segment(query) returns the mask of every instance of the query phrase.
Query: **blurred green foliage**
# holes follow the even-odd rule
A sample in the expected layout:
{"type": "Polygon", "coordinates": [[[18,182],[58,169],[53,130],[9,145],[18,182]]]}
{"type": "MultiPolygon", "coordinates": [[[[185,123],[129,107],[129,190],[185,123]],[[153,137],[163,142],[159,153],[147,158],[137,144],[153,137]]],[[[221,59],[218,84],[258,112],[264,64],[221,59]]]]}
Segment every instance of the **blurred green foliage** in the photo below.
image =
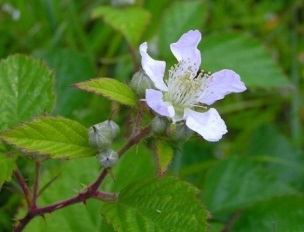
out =
{"type": "MultiPolygon", "coordinates": [[[[28,1],[2,0],[0,4],[0,57],[4,58],[16,52],[42,58],[56,73],[57,104],[54,113],[80,121],[83,125],[88,126],[106,119],[112,110],[117,109],[113,116],[119,125],[125,125],[124,132],[128,136],[130,109],[110,102],[105,99],[70,88],[71,84],[97,77],[113,77],[124,83],[129,83],[133,74],[139,66],[138,44],[147,40],[153,57],[174,64],[174,59],[169,49],[169,44],[176,41],[187,30],[198,29],[203,33],[203,39],[200,45],[203,69],[214,71],[224,68],[230,68],[240,74],[248,89],[245,93],[229,96],[215,105],[226,122],[229,132],[219,143],[208,143],[200,138],[194,138],[183,145],[177,144],[169,174],[177,175],[203,190],[202,199],[213,217],[210,222],[211,231],[288,231],[302,231],[304,218],[304,136],[302,131],[304,114],[304,3],[299,0],[214,0],[194,0],[188,1],[166,0],[137,0],[135,6],[123,5],[111,6],[111,1],[95,0],[80,1],[74,0],[55,1],[51,0],[32,0],[28,1]],[[120,15],[116,20],[110,20],[113,13],[120,15]],[[128,20],[135,22],[135,26],[128,24],[128,20]],[[133,17],[121,17],[131,13],[133,17]],[[19,10],[20,16],[15,16],[19,10]]],[[[100,204],[88,203],[86,208],[78,205],[56,212],[45,220],[36,217],[26,231],[62,231],[89,230],[112,231],[101,221],[100,204]],[[76,214],[87,216],[80,221],[76,214]]],[[[40,204],[50,203],[69,195],[75,184],[87,183],[97,174],[97,166],[93,157],[65,164],[52,161],[46,162],[43,181],[47,181],[60,173],[64,176],[55,182],[42,196],[40,204]],[[57,165],[68,165],[67,169],[60,169],[57,165]]],[[[115,170],[115,188],[110,181],[105,184],[106,189],[119,190],[136,179],[153,174],[154,160],[148,150],[153,144],[148,143],[133,151],[134,160],[128,160],[128,154],[115,170]]],[[[0,231],[10,231],[12,219],[17,215],[17,205],[20,199],[7,191],[15,187],[14,180],[4,186],[0,194],[0,231]]],[[[33,171],[26,160],[19,160],[26,177],[33,171]]],[[[23,213],[20,207],[18,214],[23,213]]]]}

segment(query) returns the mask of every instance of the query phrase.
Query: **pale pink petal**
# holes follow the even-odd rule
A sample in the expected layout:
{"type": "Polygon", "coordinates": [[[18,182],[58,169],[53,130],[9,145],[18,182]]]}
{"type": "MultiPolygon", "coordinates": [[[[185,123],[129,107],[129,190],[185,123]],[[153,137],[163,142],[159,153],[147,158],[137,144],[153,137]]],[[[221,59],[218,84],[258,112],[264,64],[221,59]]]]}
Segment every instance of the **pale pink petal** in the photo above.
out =
{"type": "Polygon", "coordinates": [[[207,112],[203,113],[201,113],[194,111],[190,109],[185,109],[185,114],[184,116],[186,121],[186,125],[192,130],[196,132],[201,135],[204,139],[211,142],[215,142],[220,140],[224,134],[228,132],[225,123],[222,119],[218,113],[214,108],[210,108],[207,112]]]}
{"type": "Polygon", "coordinates": [[[141,44],[139,48],[141,56],[141,61],[142,67],[146,73],[153,82],[156,87],[157,88],[166,92],[168,88],[164,82],[163,79],[165,71],[166,63],[162,61],[155,60],[148,55],[147,51],[148,47],[146,42],[145,42],[141,44]]]}
{"type": "Polygon", "coordinates": [[[174,117],[175,113],[175,111],[172,105],[168,102],[164,102],[163,99],[163,93],[160,91],[155,90],[151,89],[147,89],[146,92],[146,101],[147,105],[151,108],[157,113],[163,116],[170,117],[170,118],[174,117]]]}
{"type": "Polygon", "coordinates": [[[197,101],[205,104],[210,105],[216,101],[222,99],[228,94],[233,93],[237,93],[242,92],[246,90],[245,84],[241,81],[240,76],[233,71],[231,70],[224,69],[211,75],[210,77],[206,78],[201,88],[202,88],[202,93],[199,97],[197,101]]]}
{"type": "Polygon", "coordinates": [[[194,30],[191,30],[184,34],[183,34],[177,42],[170,45],[171,50],[174,55],[179,62],[182,61],[186,63],[192,70],[194,77],[199,69],[201,62],[201,54],[197,47],[201,39],[201,34],[198,30],[192,31],[194,30]]]}

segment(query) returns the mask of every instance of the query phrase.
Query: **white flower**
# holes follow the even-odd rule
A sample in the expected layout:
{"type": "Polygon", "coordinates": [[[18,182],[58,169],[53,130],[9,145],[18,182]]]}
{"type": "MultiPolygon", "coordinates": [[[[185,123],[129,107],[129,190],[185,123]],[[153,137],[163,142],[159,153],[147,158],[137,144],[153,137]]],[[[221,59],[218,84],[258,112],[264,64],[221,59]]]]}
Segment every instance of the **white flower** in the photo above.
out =
{"type": "Polygon", "coordinates": [[[157,113],[172,119],[173,123],[184,120],[187,126],[192,130],[200,134],[205,139],[212,142],[220,140],[227,131],[225,123],[221,118],[216,109],[212,108],[203,113],[194,111],[195,108],[206,108],[201,105],[210,105],[216,101],[222,99],[228,94],[242,92],[246,90],[244,83],[240,80],[240,76],[231,70],[222,70],[211,75],[202,72],[198,72],[201,62],[201,55],[197,47],[201,39],[201,34],[198,30],[192,31],[183,34],[177,42],[170,45],[171,51],[176,58],[178,63],[169,70],[168,78],[164,81],[166,63],[163,61],[157,61],[150,57],[147,52],[148,47],[146,42],[140,45],[141,63],[143,68],[158,90],[150,89],[146,89],[146,104],[157,113]]]}

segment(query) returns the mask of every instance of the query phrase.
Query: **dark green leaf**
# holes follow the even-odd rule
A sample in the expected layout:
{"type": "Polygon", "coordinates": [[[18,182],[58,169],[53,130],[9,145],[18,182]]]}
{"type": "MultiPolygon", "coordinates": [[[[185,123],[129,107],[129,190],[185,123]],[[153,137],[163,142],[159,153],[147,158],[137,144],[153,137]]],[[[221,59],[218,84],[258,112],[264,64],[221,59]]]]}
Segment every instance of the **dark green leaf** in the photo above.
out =
{"type": "Polygon", "coordinates": [[[200,232],[207,231],[207,223],[208,213],[197,197],[198,190],[189,184],[173,178],[164,178],[160,180],[154,178],[152,179],[147,179],[136,182],[126,187],[120,194],[117,202],[107,203],[102,206],[102,214],[106,221],[113,226],[115,231],[150,232],[150,231],[161,232],[174,232],[178,231],[182,232],[195,231],[200,232]]]}
{"type": "Polygon", "coordinates": [[[266,51],[261,43],[254,39],[244,34],[238,33],[224,33],[212,35],[206,35],[203,39],[199,46],[199,48],[202,53],[202,61],[201,68],[214,72],[223,69],[232,69],[240,75],[247,87],[260,87],[264,88],[275,87],[282,87],[290,85],[288,80],[274,60],[266,51]]]}
{"type": "Polygon", "coordinates": [[[210,171],[207,177],[204,188],[205,192],[204,197],[207,206],[211,213],[216,215],[229,212],[252,205],[257,202],[271,198],[275,196],[281,196],[297,192],[290,187],[280,182],[272,175],[265,170],[256,163],[245,158],[230,157],[216,164],[210,171]]]}
{"type": "Polygon", "coordinates": [[[234,232],[243,232],[245,227],[247,232],[267,232],[271,231],[276,232],[302,232],[304,227],[304,195],[290,195],[292,196],[287,196],[276,198],[271,199],[267,201],[263,201],[248,209],[238,218],[232,230],[234,232]]]}

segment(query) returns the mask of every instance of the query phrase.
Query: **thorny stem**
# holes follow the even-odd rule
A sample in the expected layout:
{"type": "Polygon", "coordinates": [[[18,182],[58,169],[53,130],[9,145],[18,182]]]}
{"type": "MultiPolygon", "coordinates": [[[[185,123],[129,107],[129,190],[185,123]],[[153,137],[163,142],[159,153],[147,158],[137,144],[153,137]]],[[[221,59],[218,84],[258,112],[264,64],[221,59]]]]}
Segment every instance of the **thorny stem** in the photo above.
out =
{"type": "MultiPolygon", "coordinates": [[[[25,217],[19,220],[19,224],[15,227],[14,232],[19,232],[23,230],[26,225],[30,222],[30,220],[37,216],[44,216],[44,214],[53,212],[53,211],[78,203],[82,202],[85,204],[87,199],[93,198],[103,200],[108,200],[112,199],[117,198],[118,194],[112,194],[100,191],[98,189],[101,184],[107,175],[109,170],[103,169],[99,176],[92,184],[88,186],[84,192],[79,192],[76,196],[48,206],[38,208],[35,203],[35,207],[28,202],[29,207],[28,211],[25,217]]],[[[151,129],[149,125],[138,132],[134,132],[129,140],[118,152],[119,158],[134,145],[140,142],[140,140],[146,137],[151,133],[151,129]]],[[[20,173],[16,172],[16,175],[21,185],[26,187],[22,187],[24,192],[27,199],[29,199],[29,192],[25,182],[20,173]],[[21,175],[21,178],[21,182],[19,179],[21,175]]],[[[38,168],[36,164],[37,171],[36,169],[38,175],[38,168]]],[[[37,182],[37,186],[33,188],[38,188],[38,183],[37,182]]]]}
{"type": "Polygon", "coordinates": [[[29,189],[24,178],[23,177],[21,173],[17,168],[15,171],[14,169],[14,173],[18,181],[19,182],[22,189],[28,206],[30,207],[31,203],[30,194],[29,189]]]}

